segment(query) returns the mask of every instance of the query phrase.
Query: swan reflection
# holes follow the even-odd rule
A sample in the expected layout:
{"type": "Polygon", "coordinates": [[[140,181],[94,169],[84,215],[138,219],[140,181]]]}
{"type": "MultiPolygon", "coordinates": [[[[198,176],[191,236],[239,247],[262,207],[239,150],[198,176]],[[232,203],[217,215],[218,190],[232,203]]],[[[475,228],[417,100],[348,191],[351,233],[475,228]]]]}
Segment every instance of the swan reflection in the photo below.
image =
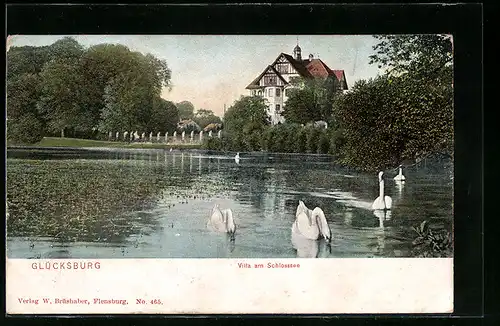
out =
{"type": "Polygon", "coordinates": [[[344,224],[349,226],[352,225],[353,216],[353,212],[350,210],[348,210],[344,212],[344,224]]]}
{"type": "Polygon", "coordinates": [[[331,253],[331,245],[327,241],[323,240],[314,240],[308,239],[300,235],[301,234],[292,233],[292,247],[296,250],[297,258],[324,258],[328,257],[331,253]]]}
{"type": "Polygon", "coordinates": [[[395,181],[395,186],[398,192],[398,197],[400,198],[402,197],[402,193],[405,183],[405,181],[395,181]]]}
{"type": "Polygon", "coordinates": [[[379,220],[379,226],[380,228],[384,228],[384,221],[390,220],[392,215],[392,211],[376,210],[372,212],[374,213],[374,214],[379,220]]]}
{"type": "Polygon", "coordinates": [[[297,252],[297,258],[317,258],[319,251],[319,244],[318,246],[319,241],[315,240],[308,239],[296,233],[292,233],[292,246],[297,252]]]}
{"type": "Polygon", "coordinates": [[[385,249],[385,231],[384,222],[390,220],[391,218],[392,212],[390,211],[376,210],[375,209],[374,214],[379,220],[379,228],[375,234],[377,242],[377,247],[380,254],[383,254],[383,250],[385,249]]]}

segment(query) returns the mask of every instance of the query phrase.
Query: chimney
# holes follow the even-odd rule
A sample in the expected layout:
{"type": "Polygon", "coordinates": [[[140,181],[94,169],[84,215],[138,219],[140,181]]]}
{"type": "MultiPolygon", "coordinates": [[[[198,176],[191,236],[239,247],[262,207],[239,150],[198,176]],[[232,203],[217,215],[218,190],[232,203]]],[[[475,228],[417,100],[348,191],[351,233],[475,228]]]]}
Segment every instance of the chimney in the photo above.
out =
{"type": "Polygon", "coordinates": [[[309,61],[312,61],[314,57],[313,54],[309,54],[309,61]]]}

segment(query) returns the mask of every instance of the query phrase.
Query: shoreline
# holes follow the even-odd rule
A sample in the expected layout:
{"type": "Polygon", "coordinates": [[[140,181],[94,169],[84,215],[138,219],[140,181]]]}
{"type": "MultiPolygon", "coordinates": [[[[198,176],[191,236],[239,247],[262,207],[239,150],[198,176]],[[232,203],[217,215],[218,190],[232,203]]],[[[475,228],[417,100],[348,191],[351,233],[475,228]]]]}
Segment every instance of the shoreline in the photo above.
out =
{"type": "MultiPolygon", "coordinates": [[[[204,149],[199,147],[189,146],[174,146],[154,147],[146,146],[142,147],[138,146],[117,147],[95,146],[91,147],[59,146],[50,146],[28,145],[10,145],[6,147],[7,151],[11,150],[14,151],[18,150],[23,151],[66,151],[79,152],[77,151],[86,152],[111,152],[134,151],[159,151],[164,150],[169,151],[171,147],[173,151],[187,151],[201,153],[221,153],[234,154],[238,151],[223,151],[204,149]]],[[[302,153],[275,152],[257,151],[250,151],[248,152],[240,151],[239,154],[262,155],[296,156],[299,155],[313,157],[334,158],[334,156],[330,154],[302,153]]]]}

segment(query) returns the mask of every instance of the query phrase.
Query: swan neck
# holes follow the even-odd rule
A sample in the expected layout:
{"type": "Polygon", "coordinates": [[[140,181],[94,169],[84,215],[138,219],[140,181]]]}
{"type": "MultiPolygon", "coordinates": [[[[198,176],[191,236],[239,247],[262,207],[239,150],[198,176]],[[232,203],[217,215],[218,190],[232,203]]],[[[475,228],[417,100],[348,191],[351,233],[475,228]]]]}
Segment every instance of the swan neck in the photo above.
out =
{"type": "Polygon", "coordinates": [[[384,196],[384,180],[382,179],[379,183],[379,196],[383,198],[384,196]]]}
{"type": "Polygon", "coordinates": [[[399,174],[401,177],[402,173],[402,169],[400,166],[399,170],[399,174]]]}

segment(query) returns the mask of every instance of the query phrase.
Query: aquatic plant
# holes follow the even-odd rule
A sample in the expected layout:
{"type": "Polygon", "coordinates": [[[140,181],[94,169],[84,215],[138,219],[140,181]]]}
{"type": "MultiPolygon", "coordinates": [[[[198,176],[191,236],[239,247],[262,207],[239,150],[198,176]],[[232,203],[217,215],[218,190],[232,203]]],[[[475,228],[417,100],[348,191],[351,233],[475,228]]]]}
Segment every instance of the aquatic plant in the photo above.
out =
{"type": "Polygon", "coordinates": [[[430,228],[428,221],[426,220],[419,225],[411,228],[417,235],[412,244],[413,246],[413,256],[418,257],[453,257],[453,242],[451,233],[443,228],[438,230],[430,228]]]}

